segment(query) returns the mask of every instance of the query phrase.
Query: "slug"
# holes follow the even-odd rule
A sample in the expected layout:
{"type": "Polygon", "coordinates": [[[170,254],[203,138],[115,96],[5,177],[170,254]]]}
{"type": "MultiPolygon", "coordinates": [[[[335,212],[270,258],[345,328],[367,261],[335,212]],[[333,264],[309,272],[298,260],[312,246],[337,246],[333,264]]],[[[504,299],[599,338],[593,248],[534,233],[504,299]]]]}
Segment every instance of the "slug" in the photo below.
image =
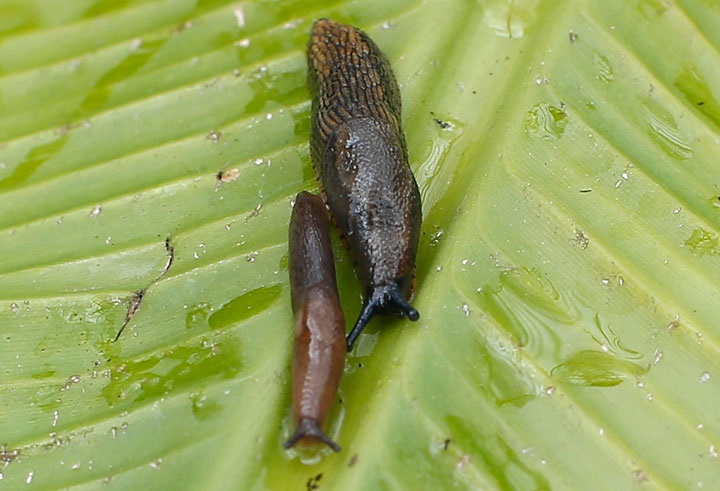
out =
{"type": "Polygon", "coordinates": [[[290,448],[300,441],[304,443],[323,442],[335,451],[340,451],[340,447],[323,432],[322,427],[337,392],[344,366],[345,354],[345,318],[339,302],[333,256],[329,233],[329,222],[325,205],[319,196],[303,191],[297,195],[291,218],[289,230],[289,269],[292,305],[296,323],[294,352],[292,368],[292,407],[298,428],[285,444],[285,448],[290,448]]]}
{"type": "Polygon", "coordinates": [[[347,338],[347,350],[351,350],[356,339],[375,314],[398,314],[416,322],[420,314],[408,303],[413,293],[416,257],[422,217],[420,195],[417,184],[409,166],[405,137],[401,125],[401,100],[398,86],[386,57],[365,33],[354,27],[326,19],[319,19],[313,25],[308,50],[308,83],[312,96],[311,136],[310,143],[312,161],[325,200],[332,216],[355,263],[356,275],[365,290],[362,311],[347,338]]]}

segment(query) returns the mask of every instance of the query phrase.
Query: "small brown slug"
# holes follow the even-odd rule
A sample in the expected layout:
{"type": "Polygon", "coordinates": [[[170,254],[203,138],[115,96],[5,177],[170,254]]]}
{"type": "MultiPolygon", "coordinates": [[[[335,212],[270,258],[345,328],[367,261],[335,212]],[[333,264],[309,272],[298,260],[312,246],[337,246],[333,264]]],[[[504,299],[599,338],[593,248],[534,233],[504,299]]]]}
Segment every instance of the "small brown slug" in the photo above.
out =
{"type": "Polygon", "coordinates": [[[320,196],[303,191],[297,195],[291,218],[289,232],[289,269],[292,303],[296,323],[294,353],[292,367],[292,407],[298,428],[285,444],[285,448],[290,448],[300,441],[305,443],[322,442],[338,453],[340,447],[323,432],[322,427],[336,394],[343,371],[346,353],[345,338],[345,318],[339,302],[327,211],[320,196]]]}
{"type": "Polygon", "coordinates": [[[401,124],[401,100],[398,86],[386,57],[365,33],[354,27],[326,19],[319,19],[313,25],[308,50],[308,84],[312,93],[311,152],[314,167],[327,205],[355,262],[356,273],[365,291],[362,311],[347,339],[347,347],[350,351],[356,339],[374,315],[397,313],[415,321],[420,315],[409,303],[412,294],[422,215],[419,189],[409,166],[405,139],[401,124]]]}

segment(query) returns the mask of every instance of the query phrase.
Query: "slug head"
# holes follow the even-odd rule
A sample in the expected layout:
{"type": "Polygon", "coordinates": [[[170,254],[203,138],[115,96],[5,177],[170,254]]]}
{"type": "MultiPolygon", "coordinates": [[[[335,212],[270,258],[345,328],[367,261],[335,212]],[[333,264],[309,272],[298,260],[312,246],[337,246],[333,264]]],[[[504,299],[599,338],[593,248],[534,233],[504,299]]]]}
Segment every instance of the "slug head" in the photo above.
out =
{"type": "Polygon", "coordinates": [[[288,440],[284,445],[284,448],[289,449],[296,445],[299,441],[307,445],[312,445],[315,443],[323,443],[329,447],[335,452],[339,452],[342,448],[326,435],[322,430],[318,421],[312,418],[301,418],[298,422],[298,427],[296,431],[288,440]]]}
{"type": "Polygon", "coordinates": [[[369,322],[376,314],[380,314],[384,315],[392,313],[396,313],[402,316],[406,316],[412,321],[417,321],[419,318],[419,312],[409,304],[403,291],[409,292],[411,281],[403,281],[402,279],[392,281],[383,285],[368,287],[364,300],[362,310],[352,330],[347,337],[346,343],[348,351],[351,351],[355,342],[360,334],[369,322]]]}

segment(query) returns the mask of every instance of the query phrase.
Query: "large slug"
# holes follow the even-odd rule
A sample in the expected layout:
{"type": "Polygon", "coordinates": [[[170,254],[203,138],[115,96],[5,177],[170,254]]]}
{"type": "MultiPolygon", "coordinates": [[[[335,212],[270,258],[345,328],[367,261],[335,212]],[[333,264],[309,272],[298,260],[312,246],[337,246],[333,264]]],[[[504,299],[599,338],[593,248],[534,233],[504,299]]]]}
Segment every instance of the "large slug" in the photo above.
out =
{"type": "Polygon", "coordinates": [[[422,217],[420,195],[417,184],[409,166],[405,138],[401,126],[401,100],[398,86],[386,57],[365,33],[354,27],[326,19],[319,19],[314,23],[308,48],[308,84],[312,93],[311,152],[314,167],[327,205],[355,262],[356,275],[365,289],[362,311],[347,338],[347,347],[350,351],[356,339],[374,315],[396,313],[415,321],[420,315],[409,303],[412,294],[417,251],[422,217]]]}
{"type": "Polygon", "coordinates": [[[345,320],[338,297],[335,268],[329,233],[329,222],[325,205],[319,196],[303,191],[297,195],[291,218],[289,232],[289,269],[293,312],[296,320],[295,344],[292,368],[293,383],[292,392],[292,406],[297,425],[296,431],[286,442],[285,447],[290,448],[300,441],[308,443],[321,441],[337,452],[341,448],[323,432],[322,427],[336,394],[344,367],[345,353],[345,320]]]}

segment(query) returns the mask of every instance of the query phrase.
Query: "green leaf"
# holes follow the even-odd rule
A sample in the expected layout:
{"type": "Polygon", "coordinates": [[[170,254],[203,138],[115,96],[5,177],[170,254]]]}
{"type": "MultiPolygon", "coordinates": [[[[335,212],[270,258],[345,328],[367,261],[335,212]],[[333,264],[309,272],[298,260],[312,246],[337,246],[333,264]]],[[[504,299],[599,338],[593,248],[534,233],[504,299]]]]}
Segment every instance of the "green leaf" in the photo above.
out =
{"type": "MultiPolygon", "coordinates": [[[[714,412],[720,404],[720,267],[717,242],[720,231],[720,6],[707,0],[569,1],[384,1],[336,2],[193,0],[0,0],[0,431],[2,484],[9,489],[454,489],[614,489],[707,489],[720,480],[720,422],[714,412]],[[304,50],[312,20],[327,15],[367,30],[391,60],[402,89],[409,153],[423,196],[424,224],[418,263],[417,322],[375,319],[350,356],[329,428],[343,451],[304,457],[281,448],[291,429],[289,372],[293,331],[287,275],[287,225],[293,197],[302,189],[317,190],[308,153],[309,113],[304,50]]],[[[339,283],[347,319],[358,315],[361,295],[347,254],[336,243],[339,283]]]]}

